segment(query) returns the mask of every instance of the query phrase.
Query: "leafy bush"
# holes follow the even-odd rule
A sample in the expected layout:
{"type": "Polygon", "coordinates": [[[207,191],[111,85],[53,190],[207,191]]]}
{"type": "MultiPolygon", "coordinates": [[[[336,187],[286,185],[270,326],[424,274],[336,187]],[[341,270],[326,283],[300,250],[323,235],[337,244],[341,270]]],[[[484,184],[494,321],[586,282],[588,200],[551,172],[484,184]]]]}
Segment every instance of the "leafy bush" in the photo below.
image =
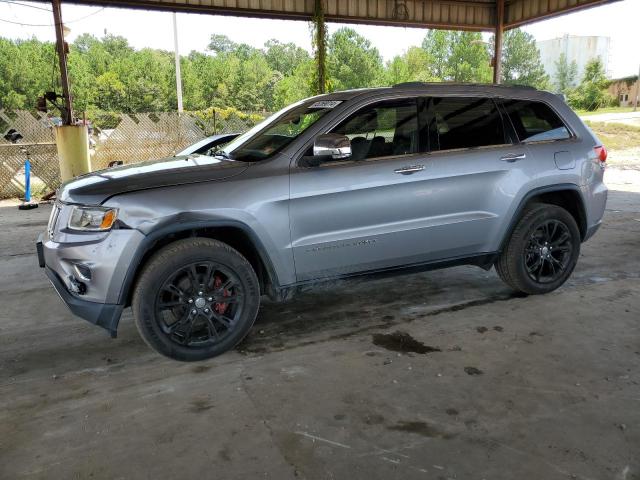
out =
{"type": "Polygon", "coordinates": [[[579,86],[568,92],[568,102],[573,108],[591,111],[597,110],[599,108],[612,105],[615,100],[606,90],[608,82],[606,78],[603,65],[601,59],[598,57],[587,63],[583,79],[579,86]]]}

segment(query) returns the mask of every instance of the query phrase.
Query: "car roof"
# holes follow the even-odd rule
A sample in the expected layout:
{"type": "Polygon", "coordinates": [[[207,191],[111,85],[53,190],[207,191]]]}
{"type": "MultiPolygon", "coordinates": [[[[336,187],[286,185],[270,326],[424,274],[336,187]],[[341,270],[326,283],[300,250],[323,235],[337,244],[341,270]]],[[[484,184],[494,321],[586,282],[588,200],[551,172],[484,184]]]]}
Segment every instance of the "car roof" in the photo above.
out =
{"type": "Polygon", "coordinates": [[[338,100],[345,101],[368,95],[403,92],[417,94],[484,94],[493,96],[539,98],[551,96],[556,96],[549,92],[538,90],[533,87],[520,85],[487,84],[471,83],[445,82],[408,82],[386,87],[364,88],[347,90],[334,92],[313,97],[314,99],[323,100],[338,100]]]}

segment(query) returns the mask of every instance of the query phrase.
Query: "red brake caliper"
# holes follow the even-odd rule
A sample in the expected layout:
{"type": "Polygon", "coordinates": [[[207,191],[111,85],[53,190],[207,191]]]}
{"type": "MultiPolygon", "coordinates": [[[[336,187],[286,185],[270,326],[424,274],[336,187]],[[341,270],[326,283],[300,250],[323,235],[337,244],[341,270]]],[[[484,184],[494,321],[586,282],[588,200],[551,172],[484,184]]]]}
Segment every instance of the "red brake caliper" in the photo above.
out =
{"type": "MultiPolygon", "coordinates": [[[[214,306],[215,311],[219,314],[224,314],[226,311],[228,307],[228,303],[215,303],[214,306]]],[[[217,275],[214,280],[214,288],[219,289],[222,284],[222,280],[217,275]]],[[[230,296],[230,293],[228,289],[224,289],[223,294],[223,296],[230,296]]]]}

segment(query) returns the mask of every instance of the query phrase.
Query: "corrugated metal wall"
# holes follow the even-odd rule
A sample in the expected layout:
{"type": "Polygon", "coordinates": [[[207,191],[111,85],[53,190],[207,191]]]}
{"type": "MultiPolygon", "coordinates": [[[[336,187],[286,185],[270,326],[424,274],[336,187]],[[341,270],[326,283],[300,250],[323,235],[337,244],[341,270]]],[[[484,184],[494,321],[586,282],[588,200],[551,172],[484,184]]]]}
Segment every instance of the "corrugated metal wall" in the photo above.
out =
{"type": "MultiPolygon", "coordinates": [[[[417,27],[476,30],[494,30],[496,20],[496,0],[324,0],[326,20],[338,22],[376,24],[417,27]]],[[[185,11],[195,11],[204,13],[271,18],[286,18],[308,20],[312,18],[315,0],[63,0],[69,3],[185,11]]],[[[505,5],[505,26],[509,28],[570,11],[620,0],[506,0],[505,5]]]]}
{"type": "Polygon", "coordinates": [[[506,3],[505,8],[505,23],[507,27],[513,27],[532,22],[533,21],[569,12],[575,10],[587,8],[606,3],[611,3],[620,0],[511,0],[506,3]]]}
{"type": "MultiPolygon", "coordinates": [[[[491,30],[495,23],[495,0],[324,0],[326,21],[404,26],[481,30],[491,30]]],[[[315,1],[311,0],[64,0],[65,3],[83,4],[183,11],[191,11],[216,14],[273,18],[285,18],[309,20],[313,17],[315,1]]]]}
{"type": "Polygon", "coordinates": [[[455,0],[443,1],[434,0],[426,1],[422,0],[406,1],[371,0],[326,0],[325,15],[330,20],[353,21],[367,23],[371,23],[413,26],[436,26],[442,28],[452,28],[482,30],[491,29],[495,21],[495,4],[493,0],[459,1],[455,0]]]}

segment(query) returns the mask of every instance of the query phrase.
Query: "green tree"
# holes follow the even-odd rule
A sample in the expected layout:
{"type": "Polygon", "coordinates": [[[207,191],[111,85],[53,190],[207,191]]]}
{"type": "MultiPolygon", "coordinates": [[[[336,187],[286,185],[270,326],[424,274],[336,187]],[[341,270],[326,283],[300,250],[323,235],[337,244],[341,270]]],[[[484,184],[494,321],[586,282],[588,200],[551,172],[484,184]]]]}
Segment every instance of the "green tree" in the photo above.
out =
{"type": "Polygon", "coordinates": [[[388,61],[386,67],[386,83],[392,85],[404,82],[410,81],[411,76],[408,64],[404,56],[395,56],[392,60],[388,61]]]}
{"type": "Polygon", "coordinates": [[[448,78],[449,60],[451,53],[451,43],[450,32],[443,30],[429,30],[422,43],[422,47],[432,61],[431,71],[435,78],[440,80],[444,80],[448,78]]]}
{"type": "Polygon", "coordinates": [[[492,74],[490,62],[490,56],[480,33],[476,32],[462,32],[450,32],[452,39],[452,47],[448,65],[450,80],[457,82],[490,82],[492,78],[492,74]]]}
{"type": "Polygon", "coordinates": [[[237,44],[231,40],[225,35],[219,34],[212,34],[210,38],[210,42],[207,48],[217,54],[223,54],[230,53],[235,50],[237,44]]]}
{"type": "Polygon", "coordinates": [[[271,69],[281,73],[284,76],[291,75],[300,64],[309,60],[310,56],[307,51],[293,43],[282,43],[275,39],[270,39],[265,44],[265,58],[271,69]]]}
{"type": "Polygon", "coordinates": [[[125,96],[125,87],[116,74],[116,73],[109,71],[97,77],[95,81],[95,95],[96,101],[95,105],[100,109],[110,111],[117,111],[121,110],[125,96]]]}
{"type": "Polygon", "coordinates": [[[330,36],[327,46],[327,67],[332,90],[339,90],[380,85],[383,81],[383,62],[378,50],[372,46],[371,42],[350,28],[343,27],[339,29],[330,36]]]}
{"type": "Polygon", "coordinates": [[[474,32],[430,30],[423,41],[422,47],[432,61],[431,75],[439,80],[462,82],[489,82],[491,78],[490,56],[480,33],[474,32]]]}
{"type": "Polygon", "coordinates": [[[58,73],[53,43],[47,42],[41,42],[35,39],[23,40],[12,40],[0,38],[0,106],[7,106],[3,108],[33,108],[36,102],[37,97],[41,96],[45,91],[53,90],[57,83],[58,73]]]}
{"type": "Polygon", "coordinates": [[[545,71],[540,58],[540,53],[535,43],[534,36],[519,29],[507,30],[503,38],[502,65],[502,82],[506,84],[516,84],[532,86],[541,89],[549,88],[549,78],[545,71]]]}
{"type": "Polygon", "coordinates": [[[0,108],[4,108],[9,110],[16,109],[24,109],[28,107],[27,103],[27,99],[26,95],[18,93],[12,90],[5,95],[0,99],[0,108]]]}
{"type": "Polygon", "coordinates": [[[418,81],[434,81],[435,79],[431,72],[431,60],[428,53],[423,49],[419,47],[411,47],[404,55],[394,57],[391,61],[387,62],[386,69],[386,83],[392,85],[403,82],[418,81]]]}
{"type": "Polygon", "coordinates": [[[611,96],[605,91],[608,83],[603,64],[600,57],[596,57],[586,64],[583,78],[579,86],[570,93],[569,98],[569,102],[572,107],[592,111],[606,105],[612,101],[611,96]]]}
{"type": "Polygon", "coordinates": [[[563,51],[555,63],[556,71],[554,89],[559,93],[568,94],[575,84],[578,67],[575,60],[569,63],[566,55],[563,51]]]}
{"type": "Polygon", "coordinates": [[[313,95],[317,86],[317,80],[315,76],[317,69],[314,59],[309,59],[297,65],[291,75],[286,76],[279,80],[275,86],[273,107],[273,110],[277,110],[302,99],[313,95]]]}

